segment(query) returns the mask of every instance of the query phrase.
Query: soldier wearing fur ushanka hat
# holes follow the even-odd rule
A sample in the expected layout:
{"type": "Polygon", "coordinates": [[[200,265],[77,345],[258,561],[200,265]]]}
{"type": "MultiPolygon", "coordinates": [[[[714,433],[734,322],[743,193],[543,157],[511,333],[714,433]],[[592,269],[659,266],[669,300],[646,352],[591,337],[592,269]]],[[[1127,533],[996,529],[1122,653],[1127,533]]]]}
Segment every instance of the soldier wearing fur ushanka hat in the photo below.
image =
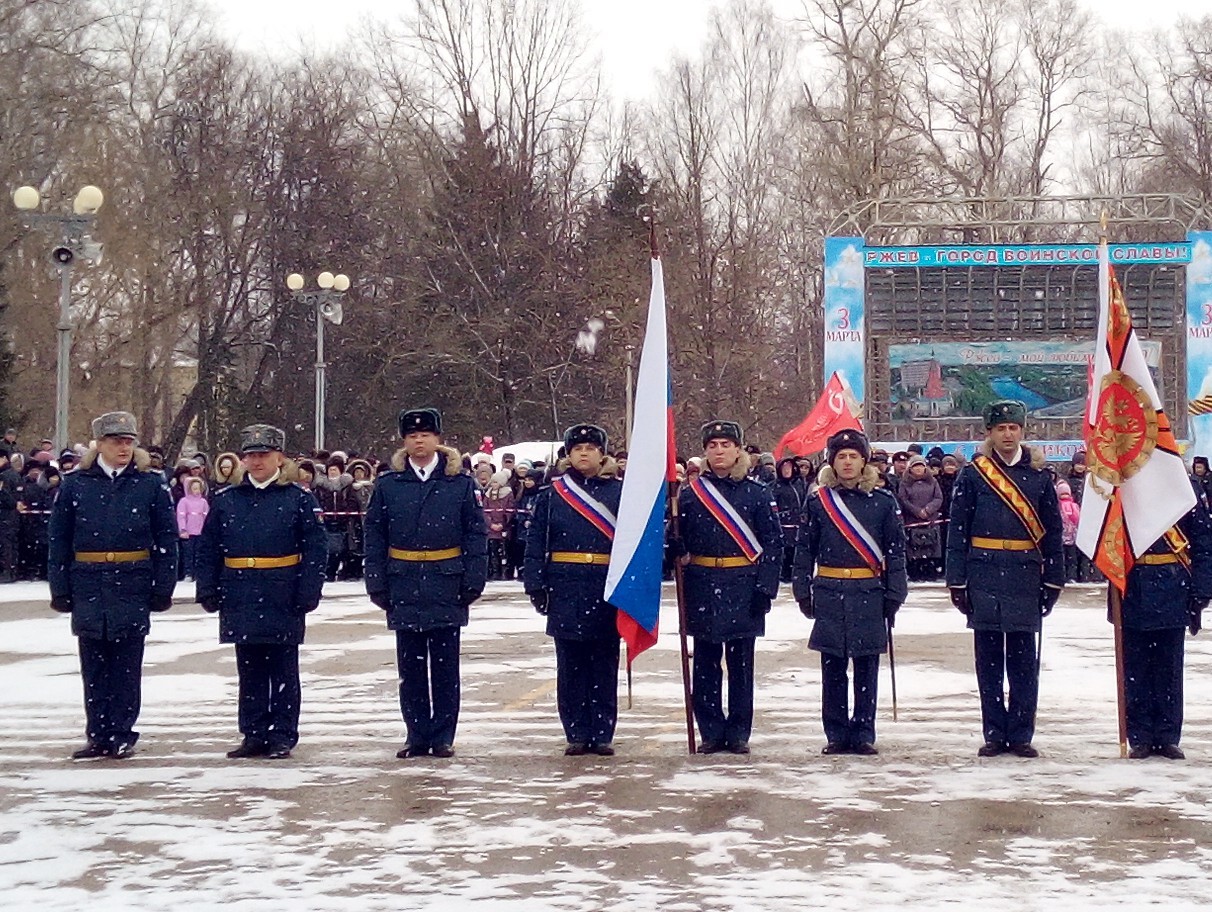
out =
{"type": "Polygon", "coordinates": [[[822,673],[822,714],[826,739],[824,754],[876,755],[875,716],[880,655],[887,650],[896,613],[907,596],[905,537],[896,500],[881,483],[876,467],[867,465],[871,447],[863,432],[849,428],[835,434],[827,441],[828,464],[818,473],[819,492],[806,503],[793,569],[793,588],[802,613],[814,623],[808,647],[820,653],[822,673]],[[853,664],[854,701],[851,709],[847,681],[853,664]]]}
{"type": "Polygon", "coordinates": [[[754,653],[756,638],[765,634],[765,617],[779,586],[783,539],[775,505],[767,486],[747,477],[749,464],[739,423],[718,418],[701,426],[706,466],[698,479],[683,486],[678,501],[682,536],[670,547],[682,553],[689,632],[694,638],[693,680],[694,712],[702,740],[698,750],[704,754],[727,750],[747,755],[753,719],[754,653]],[[726,656],[729,679],[727,714],[722,703],[722,664],[726,656]]]}
{"type": "Polygon", "coordinates": [[[954,606],[965,615],[974,636],[974,655],[981,701],[984,744],[977,752],[983,757],[1009,752],[1028,759],[1039,755],[1033,745],[1039,676],[1036,635],[1055,605],[1065,581],[1061,515],[1057,496],[1042,449],[1022,444],[1026,405],[1016,400],[1001,400],[989,403],[982,412],[988,436],[977,456],[960,471],[953,489],[947,538],[946,579],[954,606]],[[1005,689],[1008,678],[1010,695],[1007,703],[1005,689]]]}
{"type": "Polygon", "coordinates": [[[380,476],[364,521],[365,543],[364,565],[366,590],[372,602],[385,611],[389,628],[395,632],[401,713],[407,729],[407,740],[396,756],[401,759],[431,755],[444,758],[453,757],[460,702],[459,661],[461,628],[468,623],[470,606],[482,595],[487,571],[487,542],[484,516],[473,478],[463,472],[460,453],[441,444],[442,418],[437,409],[426,407],[401,411],[398,424],[404,446],[391,457],[393,471],[380,476]]]}
{"type": "Polygon", "coordinates": [[[546,632],[555,642],[558,711],[566,739],[565,754],[572,756],[594,753],[605,757],[614,754],[613,738],[616,725],[620,641],[617,623],[617,609],[605,600],[605,583],[623,482],[615,477],[616,462],[605,455],[609,441],[603,428],[585,422],[571,427],[564,433],[565,473],[537,494],[526,541],[523,573],[525,590],[538,613],[546,617],[546,632]]]}

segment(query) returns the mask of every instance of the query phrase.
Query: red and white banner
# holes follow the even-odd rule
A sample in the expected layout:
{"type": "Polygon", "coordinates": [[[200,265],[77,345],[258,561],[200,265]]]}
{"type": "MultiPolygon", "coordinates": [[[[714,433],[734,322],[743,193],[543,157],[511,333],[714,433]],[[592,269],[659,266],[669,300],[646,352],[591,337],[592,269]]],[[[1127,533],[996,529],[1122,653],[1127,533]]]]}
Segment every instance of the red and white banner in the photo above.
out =
{"type": "Polygon", "coordinates": [[[1104,243],[1099,248],[1099,284],[1100,308],[1091,391],[1086,414],[1087,474],[1076,543],[1122,593],[1134,561],[1197,503],[1170,424],[1150,373],[1104,243]]]}

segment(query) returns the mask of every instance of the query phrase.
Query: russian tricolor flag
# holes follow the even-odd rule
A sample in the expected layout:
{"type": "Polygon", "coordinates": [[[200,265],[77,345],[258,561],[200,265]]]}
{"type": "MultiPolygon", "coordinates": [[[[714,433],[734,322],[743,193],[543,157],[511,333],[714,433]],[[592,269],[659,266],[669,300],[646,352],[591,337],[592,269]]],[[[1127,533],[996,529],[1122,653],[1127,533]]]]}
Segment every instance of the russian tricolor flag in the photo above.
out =
{"type": "Polygon", "coordinates": [[[617,628],[627,646],[628,664],[657,641],[664,543],[664,527],[669,481],[676,480],[667,342],[665,296],[661,261],[654,247],[652,262],[652,284],[648,316],[635,393],[634,420],[604,598],[618,609],[617,628]]]}

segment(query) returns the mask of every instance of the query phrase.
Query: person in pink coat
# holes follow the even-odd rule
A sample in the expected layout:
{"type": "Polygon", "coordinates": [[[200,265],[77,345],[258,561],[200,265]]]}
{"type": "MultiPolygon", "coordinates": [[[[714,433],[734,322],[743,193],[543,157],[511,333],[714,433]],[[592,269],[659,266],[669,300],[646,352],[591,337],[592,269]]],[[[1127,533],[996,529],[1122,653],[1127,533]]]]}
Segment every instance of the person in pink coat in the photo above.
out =
{"type": "Polygon", "coordinates": [[[196,540],[201,533],[210,506],[205,495],[205,482],[200,478],[194,477],[186,481],[186,494],[177,502],[176,513],[181,547],[180,554],[184,575],[190,579],[194,579],[196,540]]]}

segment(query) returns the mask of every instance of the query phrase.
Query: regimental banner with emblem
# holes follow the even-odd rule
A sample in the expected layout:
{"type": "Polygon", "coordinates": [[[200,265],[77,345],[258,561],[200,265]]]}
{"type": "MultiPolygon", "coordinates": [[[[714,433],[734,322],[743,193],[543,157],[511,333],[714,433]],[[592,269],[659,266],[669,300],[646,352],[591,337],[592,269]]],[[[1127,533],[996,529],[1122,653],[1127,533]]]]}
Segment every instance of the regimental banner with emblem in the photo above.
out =
{"type": "Polygon", "coordinates": [[[1086,414],[1087,474],[1076,544],[1122,593],[1134,561],[1197,503],[1170,422],[1162,407],[1104,243],[1099,248],[1099,317],[1091,395],[1086,414]]]}

